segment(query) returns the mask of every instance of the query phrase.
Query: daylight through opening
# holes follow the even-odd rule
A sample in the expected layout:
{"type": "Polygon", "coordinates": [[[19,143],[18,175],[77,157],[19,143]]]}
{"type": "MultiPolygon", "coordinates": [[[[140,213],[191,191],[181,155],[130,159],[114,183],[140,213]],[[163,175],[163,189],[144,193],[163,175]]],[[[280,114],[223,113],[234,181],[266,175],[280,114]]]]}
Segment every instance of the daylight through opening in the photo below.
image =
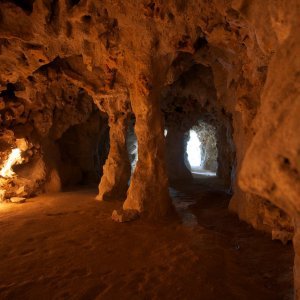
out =
{"type": "Polygon", "coordinates": [[[217,171],[218,167],[218,154],[216,132],[216,128],[212,125],[202,121],[199,121],[197,125],[193,126],[188,132],[188,137],[186,143],[186,155],[185,164],[194,175],[197,174],[211,176],[216,176],[217,171]]]}
{"type": "Polygon", "coordinates": [[[192,169],[193,168],[197,167],[200,168],[201,166],[201,151],[200,146],[201,148],[201,143],[198,137],[196,132],[194,130],[190,130],[189,133],[189,139],[187,143],[187,147],[188,161],[192,169]]]}

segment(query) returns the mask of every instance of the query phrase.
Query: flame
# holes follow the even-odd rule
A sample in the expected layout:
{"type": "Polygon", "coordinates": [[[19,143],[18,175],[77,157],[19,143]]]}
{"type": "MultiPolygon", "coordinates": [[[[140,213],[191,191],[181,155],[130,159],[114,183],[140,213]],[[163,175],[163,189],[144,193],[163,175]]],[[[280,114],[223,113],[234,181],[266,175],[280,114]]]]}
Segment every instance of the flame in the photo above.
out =
{"type": "Polygon", "coordinates": [[[14,173],[15,174],[12,169],[12,166],[16,164],[17,163],[21,163],[23,159],[22,160],[21,154],[21,150],[18,148],[14,148],[16,149],[13,149],[9,156],[4,165],[0,171],[0,175],[5,178],[8,178],[13,177],[14,173]]]}

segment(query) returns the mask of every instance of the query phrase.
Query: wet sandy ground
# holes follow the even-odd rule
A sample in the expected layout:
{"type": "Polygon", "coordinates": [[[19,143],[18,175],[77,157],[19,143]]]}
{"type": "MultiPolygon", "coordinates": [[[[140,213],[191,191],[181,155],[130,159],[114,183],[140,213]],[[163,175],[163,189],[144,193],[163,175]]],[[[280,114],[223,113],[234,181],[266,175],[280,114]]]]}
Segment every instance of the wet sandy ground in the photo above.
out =
{"type": "Polygon", "coordinates": [[[151,222],[141,219],[131,223],[119,224],[111,221],[111,211],[123,205],[119,201],[100,203],[94,200],[97,190],[81,190],[37,197],[21,205],[13,204],[0,205],[0,299],[168,299],[271,299],[292,299],[292,274],[293,254],[292,245],[284,246],[279,241],[271,241],[269,237],[253,230],[226,209],[230,198],[214,178],[198,179],[188,184],[180,183],[170,190],[180,218],[173,216],[159,222],[151,222]]]}

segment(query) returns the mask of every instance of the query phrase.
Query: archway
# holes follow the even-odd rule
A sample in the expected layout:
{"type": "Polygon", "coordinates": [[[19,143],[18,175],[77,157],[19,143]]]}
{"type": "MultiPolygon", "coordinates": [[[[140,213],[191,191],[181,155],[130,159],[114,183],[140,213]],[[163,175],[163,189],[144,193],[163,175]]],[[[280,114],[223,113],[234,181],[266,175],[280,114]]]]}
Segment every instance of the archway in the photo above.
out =
{"type": "Polygon", "coordinates": [[[218,167],[218,155],[217,142],[216,129],[214,126],[202,121],[195,126],[194,126],[189,130],[188,135],[189,139],[187,140],[186,149],[187,159],[185,160],[187,166],[193,174],[212,176],[216,176],[218,167]]]}

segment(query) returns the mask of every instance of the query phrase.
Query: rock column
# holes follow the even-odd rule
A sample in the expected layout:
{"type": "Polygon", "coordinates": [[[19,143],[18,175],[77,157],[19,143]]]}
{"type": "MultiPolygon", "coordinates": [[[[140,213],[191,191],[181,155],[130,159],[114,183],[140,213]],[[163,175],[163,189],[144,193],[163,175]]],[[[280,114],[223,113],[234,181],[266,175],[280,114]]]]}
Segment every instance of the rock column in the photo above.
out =
{"type": "Polygon", "coordinates": [[[166,139],[166,158],[168,170],[168,175],[170,180],[180,180],[184,179],[191,180],[192,178],[191,172],[188,169],[185,164],[184,159],[185,152],[186,150],[184,138],[185,132],[177,128],[170,127],[167,134],[166,139]]]}
{"type": "Polygon", "coordinates": [[[131,172],[130,163],[127,150],[126,141],[129,113],[125,110],[122,111],[113,106],[114,102],[112,101],[112,105],[108,104],[110,109],[104,109],[109,113],[110,141],[110,148],[108,157],[103,168],[103,174],[99,186],[99,193],[96,199],[102,201],[102,200],[119,199],[125,199],[131,172]]]}
{"type": "Polygon", "coordinates": [[[150,84],[148,80],[140,77],[131,89],[131,105],[136,118],[135,131],[138,142],[138,160],[135,171],[132,177],[127,198],[123,206],[123,210],[134,210],[140,213],[143,213],[149,217],[154,218],[165,215],[170,208],[171,203],[168,191],[168,179],[165,164],[165,147],[164,126],[163,117],[160,108],[159,100],[160,96],[160,89],[150,84]]]}

